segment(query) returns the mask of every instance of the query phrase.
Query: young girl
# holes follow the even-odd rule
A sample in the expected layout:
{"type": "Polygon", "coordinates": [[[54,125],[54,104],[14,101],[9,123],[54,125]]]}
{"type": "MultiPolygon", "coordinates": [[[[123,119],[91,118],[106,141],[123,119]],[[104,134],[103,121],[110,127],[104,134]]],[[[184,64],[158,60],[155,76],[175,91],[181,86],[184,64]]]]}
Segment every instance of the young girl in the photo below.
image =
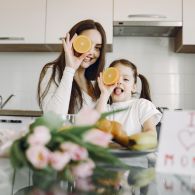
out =
{"type": "Polygon", "coordinates": [[[53,111],[57,113],[62,115],[71,114],[77,113],[81,108],[84,104],[89,105],[94,104],[99,97],[100,93],[98,85],[95,81],[99,75],[103,70],[105,63],[105,55],[106,37],[105,32],[102,25],[92,20],[85,20],[78,23],[74,26],[72,28],[63,40],[63,49],[59,57],[55,60],[46,64],[41,71],[38,88],[38,98],[40,107],[42,108],[44,112],[49,111],[53,111]],[[92,46],[89,52],[79,55],[74,51],[72,46],[73,42],[77,35],[84,35],[88,37],[92,42],[92,46]]]}
{"type": "Polygon", "coordinates": [[[115,110],[128,107],[128,109],[122,112],[116,113],[107,119],[118,121],[123,125],[123,129],[128,136],[135,134],[144,133],[151,134],[156,136],[156,124],[160,121],[161,117],[161,113],[159,112],[151,101],[150,94],[149,86],[147,81],[145,77],[137,72],[137,69],[135,65],[129,61],[124,59],[120,59],[112,62],[110,67],[115,67],[119,70],[120,74],[119,81],[115,84],[111,86],[107,86],[103,84],[102,77],[102,72],[98,78],[98,82],[101,92],[100,98],[97,103],[96,107],[99,112],[115,110]],[[140,99],[134,98],[132,96],[136,91],[136,85],[138,76],[141,80],[142,84],[140,99]],[[108,100],[110,104],[107,104],[108,100]]]}

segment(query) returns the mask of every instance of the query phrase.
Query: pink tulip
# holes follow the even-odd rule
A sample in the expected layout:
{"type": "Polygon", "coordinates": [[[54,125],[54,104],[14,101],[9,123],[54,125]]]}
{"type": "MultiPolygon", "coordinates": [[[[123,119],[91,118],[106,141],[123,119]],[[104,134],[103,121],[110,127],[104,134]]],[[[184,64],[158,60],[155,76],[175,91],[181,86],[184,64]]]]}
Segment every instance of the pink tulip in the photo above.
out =
{"type": "Polygon", "coordinates": [[[26,151],[26,154],[27,158],[29,161],[35,168],[40,169],[45,168],[48,164],[50,152],[46,147],[39,145],[32,145],[34,146],[30,146],[26,151]]]}
{"type": "Polygon", "coordinates": [[[64,168],[70,160],[71,158],[69,154],[67,153],[63,153],[58,151],[54,151],[56,152],[50,153],[50,163],[53,168],[58,171],[60,171],[64,169],[64,168]]]}
{"type": "Polygon", "coordinates": [[[104,147],[107,147],[112,138],[112,135],[104,132],[97,129],[93,129],[85,133],[83,138],[84,140],[84,141],[97,145],[104,147]]]}
{"type": "Polygon", "coordinates": [[[91,178],[84,178],[86,179],[81,178],[77,178],[76,181],[76,189],[78,189],[84,191],[91,191],[95,189],[95,186],[94,186],[92,181],[91,178]]]}
{"type": "Polygon", "coordinates": [[[37,127],[36,127],[31,135],[29,135],[28,140],[27,140],[30,145],[43,145],[47,144],[50,140],[51,139],[51,135],[49,129],[47,127],[43,126],[39,126],[37,127]]]}
{"type": "Polygon", "coordinates": [[[79,147],[71,153],[71,156],[72,160],[78,161],[79,160],[85,160],[88,156],[88,152],[85,148],[81,147],[79,147]]]}
{"type": "Polygon", "coordinates": [[[91,176],[93,173],[93,169],[95,168],[95,164],[94,163],[91,159],[87,159],[86,161],[83,161],[76,165],[72,167],[72,173],[75,177],[84,178],[91,176]]]}
{"type": "Polygon", "coordinates": [[[85,108],[84,106],[76,116],[75,119],[77,125],[92,125],[96,123],[96,122],[100,117],[100,113],[96,110],[93,108],[85,106],[85,108]]]}
{"type": "Polygon", "coordinates": [[[81,160],[86,160],[84,159],[88,158],[88,151],[84,148],[78,145],[71,142],[66,142],[62,144],[61,144],[60,148],[65,152],[68,152],[71,157],[71,159],[76,161],[81,160]]]}

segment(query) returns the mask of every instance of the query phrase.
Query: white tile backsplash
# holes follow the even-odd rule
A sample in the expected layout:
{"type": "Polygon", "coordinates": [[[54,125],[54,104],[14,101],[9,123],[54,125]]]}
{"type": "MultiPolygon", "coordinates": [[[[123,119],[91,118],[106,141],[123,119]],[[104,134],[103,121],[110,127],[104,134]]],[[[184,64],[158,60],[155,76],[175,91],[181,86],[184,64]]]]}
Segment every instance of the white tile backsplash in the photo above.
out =
{"type": "Polygon", "coordinates": [[[183,108],[184,108],[180,101],[181,101],[181,96],[183,95],[175,94],[159,94],[153,93],[152,95],[152,99],[153,103],[159,107],[166,107],[172,110],[174,109],[183,108]]]}
{"type": "MultiPolygon", "coordinates": [[[[190,109],[195,109],[195,87],[194,83],[195,71],[195,54],[185,54],[175,53],[173,50],[173,38],[145,37],[114,37],[113,44],[113,52],[107,54],[107,67],[111,61],[121,58],[126,58],[133,62],[137,65],[139,73],[143,74],[149,80],[151,88],[153,102],[158,106],[165,106],[173,109],[177,108],[190,109]]],[[[39,109],[36,98],[37,92],[37,85],[41,68],[48,62],[53,60],[58,57],[58,53],[46,52],[0,52],[0,95],[3,95],[4,100],[11,94],[15,95],[5,107],[8,109],[20,109],[37,110],[39,109]]]]}
{"type": "Polygon", "coordinates": [[[183,83],[184,81],[184,94],[193,94],[194,97],[195,93],[195,81],[194,83],[195,78],[195,74],[185,74],[184,79],[183,83]]]}
{"type": "Polygon", "coordinates": [[[185,94],[181,96],[180,107],[183,108],[190,110],[193,109],[194,111],[195,107],[195,103],[194,99],[195,95],[193,94],[185,94]]]}
{"type": "Polygon", "coordinates": [[[151,83],[151,91],[156,94],[183,94],[185,89],[184,88],[184,77],[183,75],[175,74],[155,74],[151,76],[150,76],[149,80],[148,78],[150,85],[151,83]]]}

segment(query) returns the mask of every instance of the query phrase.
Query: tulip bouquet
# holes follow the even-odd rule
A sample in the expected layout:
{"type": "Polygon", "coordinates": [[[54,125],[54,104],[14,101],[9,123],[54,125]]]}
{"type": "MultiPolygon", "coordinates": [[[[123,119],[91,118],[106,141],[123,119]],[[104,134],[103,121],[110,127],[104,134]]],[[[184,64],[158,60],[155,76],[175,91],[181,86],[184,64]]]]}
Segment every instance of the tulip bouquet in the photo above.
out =
{"type": "Polygon", "coordinates": [[[14,168],[28,167],[34,172],[46,177],[56,175],[62,179],[72,181],[76,178],[86,178],[92,175],[95,170],[100,164],[104,163],[118,166],[123,164],[119,159],[111,154],[107,146],[112,138],[111,135],[97,129],[96,124],[98,120],[112,113],[107,113],[99,114],[96,110],[89,108],[84,108],[78,114],[75,119],[76,123],[74,125],[64,121],[60,116],[54,113],[47,113],[35,120],[29,127],[29,129],[26,134],[13,142],[10,151],[10,156],[11,162],[14,168]]]}

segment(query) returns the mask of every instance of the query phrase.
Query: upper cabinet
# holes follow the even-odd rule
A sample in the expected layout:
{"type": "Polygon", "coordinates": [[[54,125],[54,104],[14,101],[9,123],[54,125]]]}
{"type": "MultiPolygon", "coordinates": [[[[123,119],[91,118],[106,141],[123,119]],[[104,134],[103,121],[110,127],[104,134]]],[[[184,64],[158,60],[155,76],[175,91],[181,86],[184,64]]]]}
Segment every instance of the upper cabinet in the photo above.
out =
{"type": "Polygon", "coordinates": [[[191,53],[195,53],[195,25],[193,21],[195,18],[195,14],[194,10],[195,6],[195,1],[193,0],[183,0],[183,27],[181,31],[178,34],[175,40],[175,44],[176,46],[175,48],[176,52],[191,53]]]}
{"type": "Polygon", "coordinates": [[[18,1],[10,0],[0,0],[0,44],[13,44],[40,43],[44,43],[45,29],[45,22],[46,4],[46,0],[16,0],[18,1]]]}
{"type": "Polygon", "coordinates": [[[93,19],[96,21],[100,22],[104,28],[106,32],[107,38],[107,42],[108,44],[112,44],[113,38],[113,0],[84,0],[80,1],[76,0],[56,0],[58,1],[52,0],[47,0],[47,6],[46,29],[46,42],[49,43],[53,44],[57,43],[61,43],[61,42],[60,38],[65,36],[66,34],[70,29],[70,28],[78,22],[85,19],[93,19]]]}
{"type": "Polygon", "coordinates": [[[62,46],[60,38],[65,36],[72,26],[78,22],[84,19],[93,19],[101,23],[106,31],[107,39],[107,51],[112,51],[113,27],[113,0],[84,0],[80,1],[76,0],[19,0],[16,1],[12,0],[0,0],[0,51],[60,51],[62,46]]]}
{"type": "Polygon", "coordinates": [[[114,36],[142,36],[149,37],[147,36],[154,37],[170,37],[174,36],[178,30],[182,25],[182,0],[124,0],[114,0],[114,36]]]}
{"type": "Polygon", "coordinates": [[[166,21],[181,21],[182,19],[182,0],[131,0],[114,0],[114,21],[166,21]]]}

